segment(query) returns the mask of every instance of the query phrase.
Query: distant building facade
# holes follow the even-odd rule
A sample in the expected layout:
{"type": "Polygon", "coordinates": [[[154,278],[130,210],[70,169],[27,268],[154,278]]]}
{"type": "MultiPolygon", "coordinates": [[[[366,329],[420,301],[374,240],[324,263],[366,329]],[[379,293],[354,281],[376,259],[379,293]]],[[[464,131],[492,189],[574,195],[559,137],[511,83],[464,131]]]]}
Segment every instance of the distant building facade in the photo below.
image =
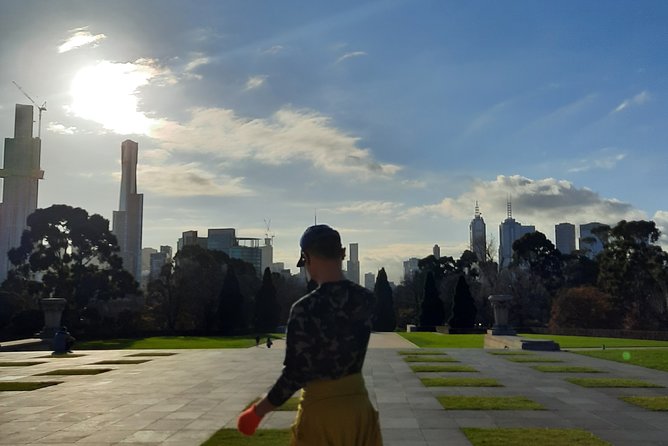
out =
{"type": "Polygon", "coordinates": [[[580,225],[579,250],[584,254],[593,259],[598,254],[603,251],[604,247],[603,241],[598,236],[594,234],[595,230],[605,225],[598,222],[593,222],[580,225]]]}
{"type": "Polygon", "coordinates": [[[511,203],[508,201],[507,206],[508,217],[499,225],[499,238],[500,242],[499,247],[499,268],[505,268],[509,266],[512,260],[512,253],[513,255],[512,244],[526,234],[535,232],[535,226],[531,225],[525,226],[516,221],[512,216],[512,210],[511,203]]]}
{"type": "Polygon", "coordinates": [[[469,227],[470,239],[469,249],[476,254],[478,261],[482,262],[486,261],[487,242],[486,241],[486,225],[480,212],[478,203],[476,200],[474,215],[474,217],[470,223],[469,227]]]}
{"type": "Polygon", "coordinates": [[[271,268],[273,264],[273,239],[270,237],[264,237],[264,245],[260,246],[261,254],[261,270],[263,273],[266,268],[271,268]]]}
{"type": "Polygon", "coordinates": [[[5,138],[4,149],[4,165],[0,172],[0,178],[4,178],[2,201],[0,205],[0,283],[6,279],[10,264],[7,254],[9,250],[20,245],[22,233],[27,227],[27,217],[36,210],[38,197],[38,180],[43,179],[44,171],[40,169],[41,139],[33,137],[33,106],[16,104],[15,115],[14,138],[5,138]]]}
{"type": "Polygon", "coordinates": [[[439,259],[441,256],[441,252],[440,248],[438,244],[435,244],[433,247],[432,252],[433,256],[437,259],[439,259]]]}
{"type": "Polygon", "coordinates": [[[403,262],[404,272],[404,280],[409,280],[413,278],[414,273],[419,270],[418,263],[420,259],[416,258],[410,258],[403,262]]]}
{"type": "Polygon", "coordinates": [[[371,272],[367,272],[364,276],[364,287],[368,289],[373,291],[375,286],[376,278],[375,274],[371,272]]]}
{"type": "Polygon", "coordinates": [[[556,247],[562,254],[567,255],[572,253],[576,248],[576,236],[575,225],[568,223],[561,223],[556,225],[555,226],[555,235],[556,247]]]}
{"type": "Polygon", "coordinates": [[[127,139],[121,145],[121,158],[122,164],[121,185],[119,205],[119,210],[113,212],[113,232],[117,238],[120,250],[120,255],[123,260],[123,267],[134,276],[137,281],[141,281],[141,258],[143,215],[143,194],[137,194],[137,185],[136,176],[138,153],[138,143],[127,139]]]}
{"type": "Polygon", "coordinates": [[[208,237],[198,237],[198,231],[194,230],[186,231],[182,233],[182,237],[178,240],[177,245],[179,250],[188,245],[197,245],[205,249],[221,251],[228,255],[231,258],[242,260],[253,265],[257,274],[261,276],[263,272],[262,265],[262,252],[259,238],[253,238],[237,237],[235,228],[217,228],[215,229],[208,229],[207,233],[208,237]]]}
{"type": "Polygon", "coordinates": [[[359,247],[357,243],[351,243],[349,245],[347,267],[347,271],[346,275],[347,279],[357,284],[360,284],[360,274],[359,251],[359,247]]]}

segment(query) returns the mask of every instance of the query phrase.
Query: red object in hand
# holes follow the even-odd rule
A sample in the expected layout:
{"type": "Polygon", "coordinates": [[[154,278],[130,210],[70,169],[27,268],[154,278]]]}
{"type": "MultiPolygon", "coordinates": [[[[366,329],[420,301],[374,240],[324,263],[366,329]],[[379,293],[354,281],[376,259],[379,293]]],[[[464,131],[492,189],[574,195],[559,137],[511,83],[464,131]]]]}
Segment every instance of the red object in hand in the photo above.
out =
{"type": "Polygon", "coordinates": [[[250,436],[254,434],[262,418],[256,414],[255,408],[255,404],[254,404],[240,414],[238,419],[237,426],[238,430],[243,434],[247,436],[250,436]]]}

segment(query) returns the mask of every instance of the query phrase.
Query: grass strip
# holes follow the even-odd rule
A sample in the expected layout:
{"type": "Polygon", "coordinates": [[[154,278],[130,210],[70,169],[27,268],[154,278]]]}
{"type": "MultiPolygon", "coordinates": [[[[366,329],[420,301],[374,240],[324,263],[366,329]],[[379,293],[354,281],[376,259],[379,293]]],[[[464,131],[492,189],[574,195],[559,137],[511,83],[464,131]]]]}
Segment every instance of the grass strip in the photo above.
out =
{"type": "Polygon", "coordinates": [[[530,363],[534,362],[545,363],[559,363],[564,362],[563,360],[551,358],[534,356],[526,357],[515,357],[509,356],[504,358],[508,361],[519,363],[530,363]]]}
{"type": "Polygon", "coordinates": [[[424,386],[429,387],[503,387],[497,380],[490,378],[445,378],[439,377],[437,378],[420,378],[420,379],[424,386]]]}
{"type": "Polygon", "coordinates": [[[400,355],[414,355],[412,356],[421,355],[445,355],[448,353],[436,351],[420,350],[405,350],[396,352],[400,355]]]}
{"type": "Polygon", "coordinates": [[[668,396],[649,396],[645,397],[633,396],[628,396],[626,397],[620,397],[620,399],[626,402],[649,410],[656,411],[668,411],[668,396]]]}
{"type": "Polygon", "coordinates": [[[0,362],[0,367],[23,367],[37,365],[46,363],[47,362],[31,361],[24,361],[22,362],[19,361],[15,362],[0,362]]]}
{"type": "Polygon", "coordinates": [[[436,398],[445,410],[545,410],[544,406],[531,400],[521,396],[503,396],[495,397],[473,396],[440,396],[436,398]]]}
{"type": "Polygon", "coordinates": [[[598,388],[663,388],[663,386],[640,380],[619,378],[567,378],[566,381],[583,387],[598,388]]]}
{"type": "Polygon", "coordinates": [[[479,372],[475,368],[465,365],[414,365],[410,367],[414,372],[479,372]]]}
{"type": "Polygon", "coordinates": [[[100,361],[93,363],[96,365],[111,365],[132,364],[139,364],[151,361],[149,359],[137,360],[124,360],[120,359],[122,360],[106,360],[100,361]]]}
{"type": "Polygon", "coordinates": [[[130,357],[164,357],[176,355],[178,353],[157,352],[148,352],[146,353],[138,353],[127,355],[125,356],[130,357]]]}
{"type": "Polygon", "coordinates": [[[635,350],[616,350],[594,351],[578,351],[573,353],[575,353],[591,357],[636,365],[644,367],[668,372],[668,349],[657,349],[647,350],[637,349],[635,350]]]}
{"type": "Polygon", "coordinates": [[[398,334],[419,347],[424,348],[483,348],[484,342],[484,334],[445,334],[430,332],[399,332],[398,334]]]}
{"type": "Polygon", "coordinates": [[[414,356],[405,356],[403,361],[410,362],[435,363],[456,362],[460,362],[450,357],[443,357],[445,356],[437,357],[433,357],[418,355],[414,356]]]}
{"type": "Polygon", "coordinates": [[[31,391],[50,386],[56,385],[62,382],[12,382],[8,381],[6,382],[0,382],[0,391],[31,391]]]}
{"type": "Polygon", "coordinates": [[[668,341],[645,340],[641,339],[621,338],[594,337],[582,336],[549,335],[533,334],[520,334],[521,337],[531,339],[545,339],[552,340],[560,345],[561,349],[568,348],[601,348],[605,345],[607,347],[629,348],[634,347],[668,347],[668,341]]]}
{"type": "Polygon", "coordinates": [[[503,446],[534,445],[534,444],[554,446],[611,446],[611,444],[602,440],[590,432],[580,429],[536,428],[461,428],[462,431],[473,446],[503,446]]]}
{"type": "Polygon", "coordinates": [[[587,367],[571,366],[561,366],[539,365],[531,366],[531,368],[539,371],[549,373],[606,373],[602,371],[592,368],[587,367]]]}
{"type": "Polygon", "coordinates": [[[87,369],[60,369],[41,373],[34,376],[41,376],[64,375],[95,375],[107,372],[113,370],[109,368],[87,369]]]}
{"type": "Polygon", "coordinates": [[[290,440],[290,431],[286,429],[258,429],[253,436],[248,437],[244,436],[235,429],[225,428],[219,430],[200,446],[271,446],[288,445],[290,440]]]}

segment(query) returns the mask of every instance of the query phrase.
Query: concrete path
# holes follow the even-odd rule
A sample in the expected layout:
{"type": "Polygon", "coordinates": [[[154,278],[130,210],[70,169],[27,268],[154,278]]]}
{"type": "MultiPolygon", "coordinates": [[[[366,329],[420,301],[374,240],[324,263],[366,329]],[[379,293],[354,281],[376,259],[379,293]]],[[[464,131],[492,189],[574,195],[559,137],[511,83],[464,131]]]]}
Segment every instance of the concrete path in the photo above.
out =
{"type": "MultiPolygon", "coordinates": [[[[105,366],[93,365],[98,360],[125,359],[136,350],[86,351],[82,357],[66,359],[39,358],[46,363],[27,367],[0,367],[0,381],[62,381],[62,384],[30,392],[0,392],[0,445],[127,445],[132,444],[198,446],[220,427],[235,427],[237,415],[249,401],[267,391],[280,372],[284,352],[279,349],[251,348],[239,350],[175,350],[175,356],[153,358],[147,363],[105,366]],[[92,368],[109,367],[114,371],[92,376],[33,376],[56,368],[92,368]]],[[[620,401],[621,395],[668,395],[668,389],[585,389],[564,381],[564,374],[538,372],[526,364],[513,363],[479,349],[446,349],[451,356],[477,369],[481,373],[459,373],[455,375],[497,378],[506,387],[494,388],[426,388],[393,348],[369,349],[364,373],[373,402],[379,410],[385,446],[450,446],[469,445],[459,427],[562,427],[586,429],[614,445],[668,445],[668,413],[647,411],[620,401]],[[546,411],[443,411],[435,399],[436,395],[522,395],[543,404],[546,411]]],[[[564,364],[594,367],[608,372],[605,376],[644,379],[668,387],[668,373],[562,352],[540,354],[565,360],[564,364]]],[[[292,412],[274,412],[263,421],[262,427],[289,427],[294,417],[292,412]]],[[[42,356],[41,352],[2,352],[0,361],[22,361],[42,356]]],[[[389,337],[376,339],[395,342],[389,337]]]]}

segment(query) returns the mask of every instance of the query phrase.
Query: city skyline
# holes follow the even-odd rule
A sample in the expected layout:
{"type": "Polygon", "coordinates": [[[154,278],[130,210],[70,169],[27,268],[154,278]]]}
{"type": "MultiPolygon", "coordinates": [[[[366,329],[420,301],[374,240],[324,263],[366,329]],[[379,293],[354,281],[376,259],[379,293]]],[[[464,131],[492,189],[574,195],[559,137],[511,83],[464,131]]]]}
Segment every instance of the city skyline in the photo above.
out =
{"type": "Polygon", "coordinates": [[[74,2],[25,1],[0,3],[0,50],[6,62],[0,68],[0,135],[12,136],[14,104],[27,100],[10,81],[14,80],[39,103],[49,101],[42,119],[42,168],[47,172],[40,185],[39,208],[61,203],[79,206],[110,219],[118,201],[119,166],[118,143],[129,138],[140,144],[137,177],[144,195],[144,246],[174,245],[182,231],[234,226],[249,235],[262,238],[265,218],[272,221],[275,261],[292,266],[303,228],[313,223],[313,215],[341,231],[343,245],[359,242],[361,273],[386,268],[390,281],[400,281],[404,259],[429,255],[437,243],[443,255],[457,256],[468,247],[472,205],[476,200],[498,248],[497,224],[505,219],[505,199],[511,195],[515,217],[553,238],[554,224],[565,221],[577,225],[599,221],[613,224],[622,219],[654,219],[662,230],[668,230],[668,210],[660,192],[668,187],[662,168],[668,160],[666,118],[667,41],[662,30],[668,16],[668,6],[661,2],[612,1],[605,8],[571,2],[552,4],[519,1],[509,4],[424,1],[282,3],[281,7],[237,2],[201,1],[195,9],[186,2],[74,2]],[[28,36],[25,29],[41,30],[28,36]]]}

